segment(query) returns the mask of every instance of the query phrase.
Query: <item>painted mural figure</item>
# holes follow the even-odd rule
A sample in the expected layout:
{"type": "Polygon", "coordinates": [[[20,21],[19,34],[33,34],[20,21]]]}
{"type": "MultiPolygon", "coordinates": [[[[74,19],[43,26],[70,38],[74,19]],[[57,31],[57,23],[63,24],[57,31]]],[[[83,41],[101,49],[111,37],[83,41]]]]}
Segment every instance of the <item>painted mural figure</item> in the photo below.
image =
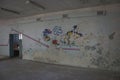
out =
{"type": "Polygon", "coordinates": [[[51,39],[49,35],[53,33],[52,32],[50,29],[45,29],[43,32],[43,37],[45,41],[50,41],[50,39],[51,39]]]}
{"type": "Polygon", "coordinates": [[[57,40],[56,37],[60,36],[63,32],[61,27],[59,26],[55,26],[52,31],[53,31],[54,37],[53,41],[52,39],[52,44],[56,45],[60,45],[58,38],[57,40]]]}
{"type": "Polygon", "coordinates": [[[57,26],[55,26],[52,31],[53,31],[54,35],[57,35],[58,36],[62,34],[63,32],[61,27],[57,26]]]}
{"type": "Polygon", "coordinates": [[[62,41],[61,42],[67,45],[72,46],[73,45],[74,47],[75,43],[75,40],[83,36],[83,34],[79,32],[79,27],[78,29],[77,25],[74,25],[72,30],[67,32],[63,37],[65,38],[60,40],[62,41]]]}

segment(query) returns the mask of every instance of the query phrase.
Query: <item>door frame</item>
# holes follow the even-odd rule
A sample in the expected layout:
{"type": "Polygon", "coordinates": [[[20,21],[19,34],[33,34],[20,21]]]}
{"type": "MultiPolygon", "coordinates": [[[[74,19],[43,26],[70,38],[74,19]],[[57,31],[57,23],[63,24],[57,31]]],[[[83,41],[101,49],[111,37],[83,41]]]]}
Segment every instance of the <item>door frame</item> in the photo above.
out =
{"type": "MultiPolygon", "coordinates": [[[[15,34],[9,34],[9,55],[10,57],[14,57],[14,35],[17,35],[15,34]]],[[[22,58],[22,39],[19,39],[18,43],[19,45],[19,57],[22,58]]],[[[19,36],[20,35],[22,34],[18,34],[18,38],[19,36]]]]}

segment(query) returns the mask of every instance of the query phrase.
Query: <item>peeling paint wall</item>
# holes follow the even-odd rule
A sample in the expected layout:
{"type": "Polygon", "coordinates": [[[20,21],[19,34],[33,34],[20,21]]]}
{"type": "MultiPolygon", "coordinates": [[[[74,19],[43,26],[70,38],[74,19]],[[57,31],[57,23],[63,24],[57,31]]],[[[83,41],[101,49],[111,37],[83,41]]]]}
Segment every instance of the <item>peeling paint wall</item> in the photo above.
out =
{"type": "Polygon", "coordinates": [[[103,16],[97,16],[95,11],[103,9],[103,5],[102,7],[96,7],[84,9],[70,11],[47,15],[41,16],[41,20],[34,21],[30,22],[25,21],[27,22],[22,23],[18,23],[8,26],[10,27],[9,32],[16,33],[22,33],[23,35],[23,59],[25,59],[43,62],[56,64],[60,64],[67,65],[83,67],[96,68],[108,70],[120,71],[120,30],[119,32],[120,26],[120,22],[119,24],[120,18],[120,5],[116,5],[112,6],[113,5],[104,7],[106,8],[107,14],[103,16]],[[65,18],[61,17],[63,13],[68,15],[70,17],[65,18]],[[12,30],[10,29],[13,28],[12,30]]]}

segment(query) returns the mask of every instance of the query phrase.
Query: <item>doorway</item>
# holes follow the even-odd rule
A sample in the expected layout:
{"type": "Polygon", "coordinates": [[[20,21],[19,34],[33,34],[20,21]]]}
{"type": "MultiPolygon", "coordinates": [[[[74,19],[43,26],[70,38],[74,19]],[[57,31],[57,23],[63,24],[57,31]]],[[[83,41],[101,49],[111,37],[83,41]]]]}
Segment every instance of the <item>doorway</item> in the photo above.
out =
{"type": "Polygon", "coordinates": [[[22,57],[22,37],[21,39],[22,35],[23,34],[9,34],[9,45],[10,53],[10,57],[22,57]]]}

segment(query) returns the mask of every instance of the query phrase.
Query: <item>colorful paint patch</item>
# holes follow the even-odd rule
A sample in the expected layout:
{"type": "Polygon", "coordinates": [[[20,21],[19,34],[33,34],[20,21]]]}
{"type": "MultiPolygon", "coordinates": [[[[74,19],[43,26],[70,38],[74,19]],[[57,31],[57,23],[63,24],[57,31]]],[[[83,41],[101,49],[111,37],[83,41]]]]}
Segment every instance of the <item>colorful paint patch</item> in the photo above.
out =
{"type": "Polygon", "coordinates": [[[52,32],[50,29],[45,29],[43,32],[43,37],[45,41],[50,41],[50,39],[51,39],[49,35],[53,33],[52,32]]]}
{"type": "Polygon", "coordinates": [[[53,34],[58,36],[62,34],[63,32],[61,27],[57,26],[55,26],[52,31],[53,31],[53,34]]]}

